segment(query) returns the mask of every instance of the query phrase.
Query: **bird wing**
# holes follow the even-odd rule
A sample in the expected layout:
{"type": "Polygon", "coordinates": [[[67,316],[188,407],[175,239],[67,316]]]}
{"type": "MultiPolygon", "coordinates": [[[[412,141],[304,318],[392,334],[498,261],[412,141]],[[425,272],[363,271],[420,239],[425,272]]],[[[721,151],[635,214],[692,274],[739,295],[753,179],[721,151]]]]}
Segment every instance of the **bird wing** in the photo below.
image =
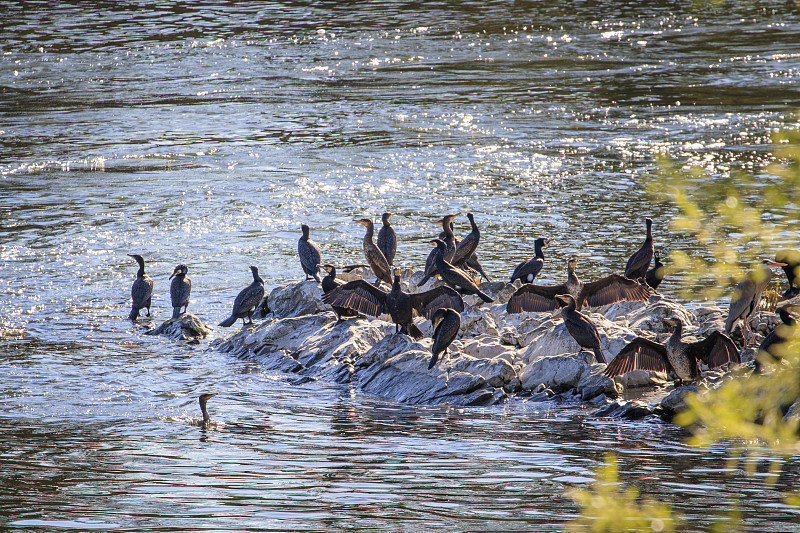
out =
{"type": "Polygon", "coordinates": [[[333,306],[349,308],[367,315],[375,316],[379,316],[385,312],[385,302],[387,293],[364,280],[355,280],[344,284],[327,293],[323,294],[322,301],[333,306]]]}
{"type": "Polygon", "coordinates": [[[238,294],[234,302],[234,314],[247,312],[259,304],[263,298],[265,290],[264,289],[263,283],[253,282],[238,294]]]}
{"type": "Polygon", "coordinates": [[[409,297],[411,305],[419,314],[430,320],[434,312],[440,308],[451,308],[458,312],[463,312],[465,305],[461,296],[456,291],[449,287],[442,285],[422,293],[410,294],[409,297]]]}
{"type": "Polygon", "coordinates": [[[512,276],[512,279],[520,279],[524,281],[527,276],[533,274],[534,280],[543,267],[543,260],[540,258],[534,258],[519,265],[512,276]]]}
{"type": "Polygon", "coordinates": [[[466,262],[476,250],[479,243],[479,237],[475,233],[471,233],[457,244],[452,260],[450,262],[455,265],[460,266],[466,263],[466,262]]]}
{"type": "Polygon", "coordinates": [[[622,301],[645,301],[649,299],[650,293],[647,288],[635,281],[616,274],[613,274],[602,279],[584,284],[578,299],[580,305],[584,300],[592,307],[600,306],[622,301]]]}
{"type": "Polygon", "coordinates": [[[729,306],[729,313],[726,322],[726,331],[730,331],[735,320],[747,316],[751,313],[750,309],[756,296],[757,292],[756,285],[751,281],[745,280],[737,284],[729,306]]]}
{"type": "Polygon", "coordinates": [[[649,266],[652,260],[654,253],[652,245],[648,246],[644,244],[640,249],[635,252],[629,259],[626,264],[625,273],[625,277],[629,277],[635,273],[644,269],[646,270],[649,266]]]}
{"type": "Polygon", "coordinates": [[[687,344],[687,351],[705,364],[710,368],[715,368],[731,362],[740,363],[740,355],[738,350],[730,337],[719,331],[715,331],[703,340],[687,344]]]}
{"type": "Polygon", "coordinates": [[[511,297],[507,305],[507,313],[534,312],[543,312],[555,310],[558,306],[554,296],[561,294],[565,294],[568,292],[564,284],[553,286],[545,286],[530,284],[523,284],[511,297]]]}
{"type": "Polygon", "coordinates": [[[634,370],[668,371],[667,352],[664,346],[656,342],[637,336],[634,340],[627,344],[609,364],[604,372],[605,375],[611,377],[621,375],[634,370]]]}
{"type": "Polygon", "coordinates": [[[460,315],[456,314],[448,314],[437,326],[432,336],[434,340],[431,349],[432,353],[437,355],[448,348],[459,332],[461,324],[460,315]]]}

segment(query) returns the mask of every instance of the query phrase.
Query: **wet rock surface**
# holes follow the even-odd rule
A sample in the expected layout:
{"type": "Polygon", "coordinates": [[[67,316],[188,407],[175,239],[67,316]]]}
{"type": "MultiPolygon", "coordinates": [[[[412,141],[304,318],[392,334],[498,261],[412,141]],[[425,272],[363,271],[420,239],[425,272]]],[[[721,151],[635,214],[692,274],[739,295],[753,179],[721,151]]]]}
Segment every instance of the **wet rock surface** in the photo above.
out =
{"type": "MultiPolygon", "coordinates": [[[[698,391],[695,384],[673,390],[665,373],[637,371],[611,379],[603,374],[606,365],[595,362],[593,353],[581,350],[565,327],[559,313],[535,313],[507,314],[505,303],[517,287],[503,282],[482,283],[481,288],[496,299],[491,305],[467,296],[459,336],[429,371],[432,324],[423,317],[415,317],[415,323],[426,336],[418,341],[398,333],[388,316],[351,318],[339,321],[329,306],[321,302],[322,289],[312,280],[273,289],[265,300],[268,311],[265,321],[250,325],[212,343],[210,348],[255,361],[269,368],[297,375],[292,382],[304,383],[312,379],[326,379],[341,383],[349,383],[369,393],[410,404],[491,405],[521,399],[528,401],[566,401],[601,407],[593,415],[631,420],[657,415],[669,420],[685,407],[685,394],[698,391]],[[664,388],[657,391],[658,401],[620,400],[623,391],[652,386],[664,388]]],[[[624,302],[582,311],[597,325],[606,359],[610,362],[628,342],[639,335],[663,343],[669,334],[663,320],[675,315],[685,322],[685,336],[700,338],[723,325],[725,312],[718,308],[700,308],[693,312],[655,293],[648,302],[624,302]]],[[[442,283],[434,278],[421,287],[415,285],[423,274],[406,270],[401,281],[407,292],[425,291],[442,283]]],[[[717,386],[729,377],[723,369],[707,373],[704,387],[717,386]]],[[[352,280],[363,274],[371,282],[371,274],[358,269],[341,277],[352,280]]],[[[759,322],[769,324],[772,317],[758,317],[759,322]]]]}
{"type": "Polygon", "coordinates": [[[190,313],[182,313],[178,317],[167,320],[154,329],[145,333],[149,335],[164,335],[174,340],[185,341],[196,344],[201,340],[206,338],[212,331],[197,317],[190,313]]]}

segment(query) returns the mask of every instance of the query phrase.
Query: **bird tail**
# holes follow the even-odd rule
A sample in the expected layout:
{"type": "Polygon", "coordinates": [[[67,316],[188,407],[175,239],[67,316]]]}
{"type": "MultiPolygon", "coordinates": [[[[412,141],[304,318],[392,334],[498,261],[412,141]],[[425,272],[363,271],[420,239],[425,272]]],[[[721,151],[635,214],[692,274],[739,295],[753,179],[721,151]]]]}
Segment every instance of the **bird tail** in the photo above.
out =
{"type": "Polygon", "coordinates": [[[494,302],[494,300],[485,293],[479,290],[478,290],[476,294],[485,302],[490,303],[494,302]]]}
{"type": "Polygon", "coordinates": [[[411,323],[409,327],[409,332],[410,336],[416,340],[422,339],[423,335],[423,334],[415,324],[411,323]]]}
{"type": "Polygon", "coordinates": [[[182,308],[178,307],[174,307],[172,317],[173,319],[178,318],[181,313],[180,310],[182,308]]]}
{"type": "Polygon", "coordinates": [[[429,370],[433,368],[438,360],[438,354],[433,354],[430,360],[427,368],[429,370]]]}
{"type": "Polygon", "coordinates": [[[134,321],[138,318],[139,314],[139,309],[133,307],[129,315],[128,319],[134,321]]]}
{"type": "Polygon", "coordinates": [[[594,348],[593,350],[595,358],[597,363],[601,363],[606,364],[607,362],[600,348],[594,348]]]}
{"type": "Polygon", "coordinates": [[[220,323],[219,326],[224,327],[229,327],[233,325],[236,321],[237,319],[238,318],[232,315],[227,319],[220,323]]]}

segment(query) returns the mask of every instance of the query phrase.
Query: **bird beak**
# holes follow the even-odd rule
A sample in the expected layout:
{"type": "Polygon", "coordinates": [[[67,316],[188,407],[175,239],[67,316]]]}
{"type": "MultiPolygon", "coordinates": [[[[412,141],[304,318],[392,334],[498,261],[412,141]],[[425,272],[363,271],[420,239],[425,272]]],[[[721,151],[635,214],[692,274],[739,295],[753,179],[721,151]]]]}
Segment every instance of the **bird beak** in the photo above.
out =
{"type": "Polygon", "coordinates": [[[175,277],[177,273],[177,271],[174,271],[170,277],[169,276],[170,281],[173,277],[175,277]]]}

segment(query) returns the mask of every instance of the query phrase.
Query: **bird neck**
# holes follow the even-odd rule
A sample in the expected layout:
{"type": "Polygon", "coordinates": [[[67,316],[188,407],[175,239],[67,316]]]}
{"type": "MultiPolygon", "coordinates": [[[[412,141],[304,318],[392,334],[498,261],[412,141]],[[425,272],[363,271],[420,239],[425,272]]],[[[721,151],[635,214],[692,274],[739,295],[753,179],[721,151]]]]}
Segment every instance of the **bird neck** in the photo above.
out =
{"type": "Polygon", "coordinates": [[[682,336],[682,322],[678,322],[674,327],[670,340],[673,342],[681,341],[680,340],[682,336]]]}
{"type": "Polygon", "coordinates": [[[565,307],[562,308],[562,314],[564,313],[568,313],[576,311],[576,303],[574,299],[575,298],[570,298],[567,303],[565,307]]]}
{"type": "Polygon", "coordinates": [[[374,232],[374,226],[370,224],[365,226],[366,227],[366,231],[364,239],[365,239],[365,243],[367,241],[372,241],[374,232]]]}
{"type": "Polygon", "coordinates": [[[543,247],[543,243],[537,240],[535,243],[535,257],[544,259],[542,247],[543,247]]]}
{"type": "Polygon", "coordinates": [[[445,233],[446,239],[454,239],[454,234],[453,230],[449,221],[445,221],[443,224],[443,232],[445,233]]]}
{"type": "Polygon", "coordinates": [[[206,403],[206,401],[200,401],[200,406],[203,419],[203,422],[206,423],[210,422],[211,418],[207,410],[206,403]]]}
{"type": "Polygon", "coordinates": [[[575,269],[573,264],[569,262],[568,267],[568,282],[578,283],[578,279],[575,273],[575,269]]]}

